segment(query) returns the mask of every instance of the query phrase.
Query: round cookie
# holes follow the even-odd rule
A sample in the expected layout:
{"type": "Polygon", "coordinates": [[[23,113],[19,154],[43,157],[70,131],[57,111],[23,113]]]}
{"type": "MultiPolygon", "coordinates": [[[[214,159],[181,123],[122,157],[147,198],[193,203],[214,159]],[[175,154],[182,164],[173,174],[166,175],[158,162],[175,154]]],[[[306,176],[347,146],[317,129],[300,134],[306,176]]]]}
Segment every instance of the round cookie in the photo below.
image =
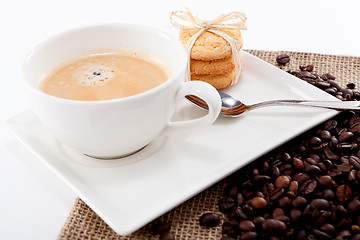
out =
{"type": "MultiPolygon", "coordinates": [[[[197,60],[203,60],[207,61],[227,58],[232,56],[232,52],[230,44],[223,38],[218,35],[208,31],[204,31],[197,39],[194,44],[191,51],[190,58],[197,60]]],[[[237,49],[238,50],[242,49],[243,43],[240,29],[215,29],[224,32],[234,39],[236,41],[237,49]]],[[[198,27],[193,29],[181,29],[179,36],[179,41],[185,46],[190,38],[199,31],[198,27]]]]}
{"type": "Polygon", "coordinates": [[[227,57],[227,58],[215,60],[206,61],[200,60],[190,59],[190,67],[191,73],[198,74],[222,74],[230,72],[235,68],[233,57],[227,57]]]}
{"type": "MultiPolygon", "coordinates": [[[[234,70],[229,73],[221,74],[201,74],[203,75],[197,74],[191,74],[191,80],[197,80],[206,82],[210,84],[217,89],[221,89],[226,87],[230,85],[233,80],[235,74],[235,70],[234,70]]],[[[240,67],[240,78],[242,71],[241,65],[240,67]]]]}

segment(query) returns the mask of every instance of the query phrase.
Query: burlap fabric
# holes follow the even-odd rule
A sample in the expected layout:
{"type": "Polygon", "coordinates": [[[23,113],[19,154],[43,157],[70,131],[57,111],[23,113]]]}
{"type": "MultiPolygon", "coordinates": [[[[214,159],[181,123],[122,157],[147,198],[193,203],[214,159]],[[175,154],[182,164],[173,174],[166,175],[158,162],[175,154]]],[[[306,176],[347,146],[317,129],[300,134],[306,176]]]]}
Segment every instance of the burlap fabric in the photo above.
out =
{"type": "MultiPolygon", "coordinates": [[[[222,216],[217,207],[217,203],[223,192],[227,182],[231,179],[232,175],[223,180],[211,187],[162,216],[159,219],[171,222],[171,231],[177,240],[191,239],[202,240],[221,239],[221,224],[213,228],[200,227],[199,222],[199,218],[203,213],[208,211],[215,212],[222,216]]],[[[360,83],[360,57],[338,56],[309,53],[289,52],[282,51],[275,52],[271,51],[247,50],[250,53],[284,70],[298,70],[300,64],[311,64],[315,66],[313,72],[321,74],[326,73],[331,73],[336,76],[336,80],[340,85],[344,87],[351,82],[355,83],[358,90],[360,83]],[[282,67],[276,64],[276,56],[283,53],[289,54],[291,62],[282,67]]],[[[76,201],[70,214],[57,239],[114,239],[123,240],[128,239],[145,240],[158,239],[159,235],[153,235],[150,233],[151,223],[131,235],[126,237],[120,236],[110,229],[108,225],[79,198],[76,201]]]]}

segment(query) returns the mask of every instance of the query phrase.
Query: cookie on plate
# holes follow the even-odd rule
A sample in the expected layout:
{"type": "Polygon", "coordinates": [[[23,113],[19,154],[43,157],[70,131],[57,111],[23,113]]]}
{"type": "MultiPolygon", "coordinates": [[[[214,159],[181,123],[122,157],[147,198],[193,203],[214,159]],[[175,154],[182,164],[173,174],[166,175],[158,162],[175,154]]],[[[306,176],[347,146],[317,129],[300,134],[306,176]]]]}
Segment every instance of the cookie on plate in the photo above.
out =
{"type": "MultiPolygon", "coordinates": [[[[232,82],[235,76],[235,69],[232,71],[227,73],[221,74],[196,74],[192,73],[191,76],[191,80],[197,80],[206,82],[212,85],[213,87],[217,89],[221,89],[231,85],[232,82]]],[[[240,64],[240,70],[239,68],[240,74],[239,78],[240,77],[242,72],[242,68],[240,64]]]]}
{"type": "Polygon", "coordinates": [[[212,60],[207,61],[201,60],[190,59],[190,67],[191,73],[198,74],[221,74],[228,73],[234,70],[235,66],[233,57],[226,57],[228,58],[212,60]]]}
{"type": "MultiPolygon", "coordinates": [[[[214,33],[208,31],[204,31],[196,40],[193,46],[190,54],[190,58],[197,60],[201,60],[208,61],[220,59],[228,58],[232,56],[232,52],[230,44],[222,37],[214,33]]],[[[237,48],[238,52],[242,47],[243,43],[240,29],[215,29],[223,32],[227,34],[231,37],[236,41],[237,48]]],[[[181,29],[179,36],[179,41],[185,46],[190,38],[200,30],[196,28],[197,29],[181,29]]]]}

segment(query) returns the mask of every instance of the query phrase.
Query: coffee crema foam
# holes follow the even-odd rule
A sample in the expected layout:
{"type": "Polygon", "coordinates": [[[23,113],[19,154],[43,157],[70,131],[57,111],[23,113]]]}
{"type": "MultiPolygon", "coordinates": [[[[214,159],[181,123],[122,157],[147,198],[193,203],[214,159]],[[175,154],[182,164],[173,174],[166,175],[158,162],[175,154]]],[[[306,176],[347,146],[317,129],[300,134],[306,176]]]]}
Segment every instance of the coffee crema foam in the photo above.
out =
{"type": "Polygon", "coordinates": [[[141,53],[115,49],[109,49],[94,51],[90,53],[85,53],[62,62],[57,65],[44,74],[39,85],[39,89],[46,93],[57,97],[74,100],[93,101],[114,99],[126,97],[141,93],[151,89],[165,82],[170,76],[169,72],[161,60],[157,57],[151,56],[141,53]]]}

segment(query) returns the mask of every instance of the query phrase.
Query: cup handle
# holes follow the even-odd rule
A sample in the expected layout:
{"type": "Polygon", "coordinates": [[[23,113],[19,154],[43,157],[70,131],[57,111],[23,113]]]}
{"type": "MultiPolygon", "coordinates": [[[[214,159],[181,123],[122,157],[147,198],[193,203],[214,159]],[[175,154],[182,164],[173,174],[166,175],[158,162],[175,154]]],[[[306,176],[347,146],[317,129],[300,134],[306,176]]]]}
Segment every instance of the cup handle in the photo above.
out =
{"type": "Polygon", "coordinates": [[[190,81],[183,84],[176,96],[176,104],[178,104],[184,99],[186,95],[194,95],[204,100],[207,104],[209,108],[208,112],[205,116],[195,119],[183,121],[174,122],[170,122],[163,132],[163,134],[168,136],[184,132],[188,132],[196,129],[201,127],[210,125],[216,120],[219,115],[221,108],[221,99],[219,94],[214,87],[209,84],[205,82],[199,81],[190,81]]]}

